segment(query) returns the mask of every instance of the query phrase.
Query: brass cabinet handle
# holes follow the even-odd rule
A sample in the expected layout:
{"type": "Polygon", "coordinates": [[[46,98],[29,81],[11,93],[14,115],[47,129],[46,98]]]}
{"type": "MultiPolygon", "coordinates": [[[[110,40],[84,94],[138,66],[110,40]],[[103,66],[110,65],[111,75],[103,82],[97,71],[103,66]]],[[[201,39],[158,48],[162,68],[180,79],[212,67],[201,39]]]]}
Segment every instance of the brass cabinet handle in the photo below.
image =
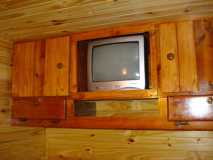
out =
{"type": "Polygon", "coordinates": [[[208,97],[207,100],[208,105],[209,104],[213,104],[213,97],[208,97]]]}
{"type": "Polygon", "coordinates": [[[64,67],[63,63],[57,63],[57,65],[56,65],[58,69],[62,69],[64,67]]]}
{"type": "Polygon", "coordinates": [[[175,56],[173,52],[172,54],[171,52],[167,54],[167,59],[171,61],[174,60],[175,56]]]}

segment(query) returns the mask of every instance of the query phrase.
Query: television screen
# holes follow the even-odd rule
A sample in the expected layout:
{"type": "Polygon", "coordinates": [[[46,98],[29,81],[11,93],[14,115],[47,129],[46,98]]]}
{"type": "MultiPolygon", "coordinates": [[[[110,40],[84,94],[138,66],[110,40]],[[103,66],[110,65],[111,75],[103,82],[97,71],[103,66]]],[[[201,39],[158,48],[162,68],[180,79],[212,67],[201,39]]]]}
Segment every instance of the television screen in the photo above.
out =
{"type": "Polygon", "coordinates": [[[105,90],[126,90],[145,89],[148,81],[146,79],[146,72],[147,66],[145,62],[145,47],[146,43],[145,36],[142,34],[138,35],[132,35],[95,40],[89,42],[88,47],[88,59],[87,63],[88,71],[88,91],[105,90]]]}
{"type": "Polygon", "coordinates": [[[106,44],[101,45],[93,46],[92,53],[92,82],[116,81],[135,80],[139,80],[140,78],[140,72],[139,51],[139,42],[137,41],[133,41],[129,42],[125,42],[106,44]]]}

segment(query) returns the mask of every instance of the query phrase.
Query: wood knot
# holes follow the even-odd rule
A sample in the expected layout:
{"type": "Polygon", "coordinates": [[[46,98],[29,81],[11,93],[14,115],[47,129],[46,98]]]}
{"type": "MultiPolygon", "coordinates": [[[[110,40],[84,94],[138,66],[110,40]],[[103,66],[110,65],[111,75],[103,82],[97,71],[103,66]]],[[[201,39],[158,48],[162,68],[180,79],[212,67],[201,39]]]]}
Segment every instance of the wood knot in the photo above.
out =
{"type": "Polygon", "coordinates": [[[130,143],[127,144],[133,143],[136,141],[132,138],[128,138],[128,142],[130,143]]]}
{"type": "Polygon", "coordinates": [[[91,134],[90,137],[94,137],[95,135],[96,134],[91,134]]]}

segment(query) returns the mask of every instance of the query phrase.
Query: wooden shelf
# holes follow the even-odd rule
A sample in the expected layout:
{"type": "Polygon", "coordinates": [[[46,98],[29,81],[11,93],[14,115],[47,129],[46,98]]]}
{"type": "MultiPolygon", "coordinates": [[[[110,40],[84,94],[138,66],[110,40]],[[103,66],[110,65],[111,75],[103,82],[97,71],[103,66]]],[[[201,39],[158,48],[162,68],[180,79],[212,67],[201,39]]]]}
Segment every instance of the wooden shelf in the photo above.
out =
{"type": "Polygon", "coordinates": [[[158,98],[157,90],[152,89],[149,89],[145,90],[140,90],[116,91],[105,91],[87,92],[83,92],[71,93],[71,98],[77,100],[119,100],[126,99],[124,100],[131,99],[143,99],[154,98],[158,98]]]}

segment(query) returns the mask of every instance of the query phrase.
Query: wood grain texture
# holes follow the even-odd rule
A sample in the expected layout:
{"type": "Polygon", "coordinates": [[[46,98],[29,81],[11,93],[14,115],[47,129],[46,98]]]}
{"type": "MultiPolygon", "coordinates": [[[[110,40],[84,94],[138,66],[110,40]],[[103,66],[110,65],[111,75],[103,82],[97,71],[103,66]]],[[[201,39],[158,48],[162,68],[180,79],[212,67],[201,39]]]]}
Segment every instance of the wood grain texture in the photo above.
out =
{"type": "Polygon", "coordinates": [[[42,94],[42,89],[43,85],[42,81],[43,75],[43,68],[44,56],[42,50],[42,41],[30,41],[32,42],[17,43],[14,47],[13,57],[12,78],[12,95],[15,96],[23,97],[34,96],[41,96],[42,94]]]}
{"type": "Polygon", "coordinates": [[[160,118],[161,116],[159,107],[158,103],[158,99],[149,99],[145,100],[132,100],[118,101],[114,100],[102,101],[84,101],[76,102],[75,105],[75,115],[78,116],[102,117],[118,117],[137,118],[160,118]]]}
{"type": "Polygon", "coordinates": [[[197,62],[197,66],[199,83],[199,87],[200,91],[204,92],[209,91],[213,91],[213,55],[213,19],[204,20],[206,19],[197,21],[194,22],[195,36],[196,42],[197,62]]]}
{"type": "Polygon", "coordinates": [[[0,15],[0,32],[3,37],[9,37],[14,40],[26,38],[41,37],[49,35],[63,35],[69,32],[74,32],[78,31],[89,30],[92,28],[102,28],[125,23],[130,23],[136,21],[146,21],[160,19],[171,19],[176,17],[181,18],[192,16],[202,16],[200,15],[208,16],[213,14],[213,4],[212,0],[174,0],[170,1],[166,0],[155,0],[151,1],[143,0],[133,0],[135,1],[127,0],[122,1],[106,0],[88,0],[84,1],[80,0],[72,0],[74,1],[66,0],[61,1],[53,0],[37,0],[39,1],[33,0],[24,1],[15,0],[11,1],[2,1],[0,5],[1,14],[0,15]]]}
{"type": "Polygon", "coordinates": [[[0,130],[0,155],[1,155],[0,159],[3,160],[44,160],[45,158],[45,138],[44,129],[33,128],[29,128],[1,127],[0,130]]]}
{"type": "Polygon", "coordinates": [[[161,61],[160,68],[160,84],[161,92],[177,92],[180,90],[179,75],[179,64],[177,42],[176,24],[174,23],[164,23],[166,24],[161,24],[159,27],[160,37],[159,42],[160,40],[160,63],[161,61]],[[173,59],[169,60],[168,57],[169,54],[173,55],[173,59]]]}
{"type": "Polygon", "coordinates": [[[48,119],[52,120],[65,119],[65,109],[66,101],[64,97],[41,97],[37,98],[33,97],[34,98],[13,98],[12,109],[12,118],[29,119],[48,119]]]}
{"type": "Polygon", "coordinates": [[[9,125],[10,121],[10,96],[9,98],[10,92],[10,80],[11,76],[10,74],[11,66],[10,68],[11,61],[12,43],[12,42],[2,38],[0,38],[0,126],[5,125],[9,125]]]}
{"type": "Polygon", "coordinates": [[[185,21],[177,23],[177,31],[178,51],[179,62],[180,80],[180,91],[183,92],[193,92],[198,91],[197,69],[196,59],[195,42],[194,38],[193,21],[185,21]]]}
{"type": "Polygon", "coordinates": [[[193,131],[189,132],[178,132],[170,131],[172,132],[160,131],[144,131],[122,130],[90,130],[68,129],[46,129],[47,141],[47,154],[49,159],[54,160],[74,159],[93,160],[128,160],[132,159],[155,160],[211,160],[213,157],[213,136],[212,132],[197,132],[193,131]]]}
{"type": "Polygon", "coordinates": [[[70,40],[69,36],[65,36],[67,37],[61,37],[57,38],[47,39],[45,43],[45,61],[44,82],[44,91],[43,95],[46,96],[64,96],[69,95],[69,64],[70,44],[70,40]]]}

